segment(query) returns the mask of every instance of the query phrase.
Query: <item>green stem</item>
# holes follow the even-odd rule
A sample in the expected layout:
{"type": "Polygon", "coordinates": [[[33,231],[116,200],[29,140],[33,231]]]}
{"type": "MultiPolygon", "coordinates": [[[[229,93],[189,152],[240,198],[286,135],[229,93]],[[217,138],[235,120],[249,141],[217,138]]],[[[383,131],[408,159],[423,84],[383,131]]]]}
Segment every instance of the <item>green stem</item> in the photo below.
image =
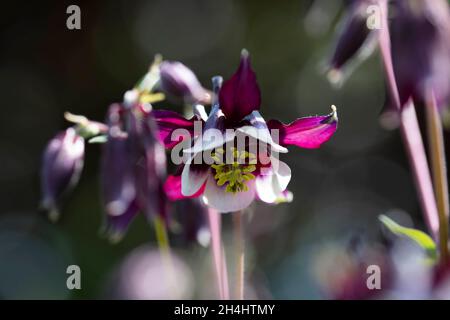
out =
{"type": "Polygon", "coordinates": [[[169,239],[166,224],[164,220],[159,216],[155,216],[153,223],[157,242],[165,272],[167,283],[169,287],[169,292],[175,294],[176,292],[176,281],[172,258],[169,239]]]}

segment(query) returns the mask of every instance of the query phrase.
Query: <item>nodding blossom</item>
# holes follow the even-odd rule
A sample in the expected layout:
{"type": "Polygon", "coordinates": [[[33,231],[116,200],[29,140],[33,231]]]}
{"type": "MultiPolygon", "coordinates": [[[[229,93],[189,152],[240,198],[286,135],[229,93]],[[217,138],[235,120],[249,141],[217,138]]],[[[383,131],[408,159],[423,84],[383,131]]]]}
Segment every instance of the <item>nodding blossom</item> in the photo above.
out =
{"type": "Polygon", "coordinates": [[[169,198],[175,200],[202,196],[203,202],[221,212],[231,212],[245,209],[257,198],[267,203],[276,203],[292,197],[286,190],[291,177],[291,170],[287,164],[277,158],[280,153],[286,153],[288,144],[304,148],[318,148],[333,135],[337,128],[337,116],[335,107],[330,115],[301,118],[289,124],[284,124],[277,120],[265,121],[259,111],[261,103],[260,91],[255,74],[251,67],[248,51],[243,50],[239,67],[235,74],[220,87],[220,77],[214,77],[214,89],[216,96],[208,116],[201,105],[196,105],[193,118],[187,119],[173,111],[154,110],[153,114],[159,127],[160,138],[168,148],[178,147],[180,143],[184,145],[185,162],[181,164],[176,173],[167,179],[165,189],[169,198]],[[201,132],[196,132],[195,126],[202,126],[201,132]]]}
{"type": "Polygon", "coordinates": [[[58,219],[59,215],[59,209],[63,195],[72,189],[77,183],[83,167],[85,146],[84,139],[78,135],[75,129],[71,127],[53,137],[46,146],[43,156],[43,162],[41,172],[41,185],[43,194],[41,206],[48,211],[49,218],[54,221],[58,219]]]}
{"type": "Polygon", "coordinates": [[[427,1],[423,0],[408,1],[402,0],[393,1],[394,14],[390,27],[393,66],[402,105],[410,98],[419,103],[428,101],[429,94],[432,90],[439,107],[447,107],[450,100],[450,10],[448,2],[444,0],[427,1]]]}
{"type": "Polygon", "coordinates": [[[106,216],[104,229],[112,241],[118,241],[124,233],[132,220],[139,212],[143,212],[149,220],[158,215],[166,219],[166,199],[163,189],[163,182],[165,178],[165,154],[164,147],[159,143],[150,105],[145,105],[137,103],[132,104],[128,103],[124,104],[114,104],[109,108],[106,121],[109,127],[107,141],[103,146],[103,152],[101,164],[101,184],[102,198],[106,216]]]}
{"type": "Polygon", "coordinates": [[[210,94],[207,90],[203,88],[193,71],[180,62],[176,61],[164,61],[159,65],[160,73],[160,87],[169,99],[176,101],[180,101],[188,104],[197,103],[209,103],[210,99],[210,94]]]}
{"type": "MultiPolygon", "coordinates": [[[[389,30],[392,56],[395,78],[397,83],[402,107],[411,98],[418,103],[423,103],[429,99],[429,94],[432,90],[439,107],[446,106],[450,100],[450,11],[448,2],[444,0],[427,1],[423,0],[390,0],[389,30]]],[[[330,71],[329,75],[331,80],[336,80],[342,69],[361,49],[371,47],[370,37],[378,28],[370,29],[367,24],[370,12],[369,7],[375,8],[381,4],[380,0],[351,0],[346,7],[347,14],[344,18],[344,27],[341,32],[329,63],[330,71]]]]}

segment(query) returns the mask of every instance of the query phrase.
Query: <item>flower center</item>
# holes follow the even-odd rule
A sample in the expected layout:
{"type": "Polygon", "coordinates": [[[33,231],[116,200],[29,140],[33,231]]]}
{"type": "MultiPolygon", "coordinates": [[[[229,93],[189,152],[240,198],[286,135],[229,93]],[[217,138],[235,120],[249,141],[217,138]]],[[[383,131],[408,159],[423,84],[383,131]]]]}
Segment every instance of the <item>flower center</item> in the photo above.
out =
{"type": "Polygon", "coordinates": [[[223,159],[225,155],[223,148],[217,148],[212,156],[216,164],[210,165],[216,172],[214,177],[218,186],[222,186],[226,185],[225,191],[233,193],[249,191],[246,182],[256,178],[252,173],[252,172],[256,170],[256,156],[253,154],[246,151],[239,151],[235,148],[231,148],[231,163],[224,163],[223,159]]]}

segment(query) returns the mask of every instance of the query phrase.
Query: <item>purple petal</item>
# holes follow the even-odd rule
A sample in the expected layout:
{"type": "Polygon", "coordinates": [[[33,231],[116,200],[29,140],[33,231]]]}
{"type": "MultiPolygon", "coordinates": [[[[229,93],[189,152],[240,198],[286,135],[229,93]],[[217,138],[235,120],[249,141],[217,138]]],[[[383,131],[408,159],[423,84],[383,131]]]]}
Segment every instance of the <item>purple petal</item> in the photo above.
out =
{"type": "Polygon", "coordinates": [[[126,134],[122,131],[123,119],[121,119],[121,107],[117,105],[112,105],[108,111],[107,122],[110,127],[108,134],[108,141],[103,145],[101,167],[101,188],[103,204],[107,214],[111,216],[119,216],[124,214],[128,209],[136,197],[136,189],[134,175],[134,164],[129,160],[130,148],[129,141],[126,134]]]}
{"type": "Polygon", "coordinates": [[[247,51],[243,50],[239,67],[235,74],[228,80],[224,82],[219,94],[219,99],[220,107],[228,120],[234,122],[238,122],[253,111],[259,109],[261,102],[261,96],[255,73],[251,68],[249,55],[247,51]]]}
{"type": "Polygon", "coordinates": [[[157,137],[158,133],[156,124],[151,113],[145,113],[134,110],[130,110],[129,117],[129,135],[131,148],[130,157],[134,163],[138,203],[148,218],[152,218],[155,215],[159,215],[166,219],[167,217],[166,198],[163,187],[163,183],[166,173],[166,160],[165,151],[163,147],[159,142],[157,137]]]}
{"type": "Polygon", "coordinates": [[[193,118],[189,120],[177,113],[172,111],[162,110],[154,110],[151,112],[157,124],[159,133],[159,138],[166,148],[172,148],[186,138],[192,137],[194,130],[194,122],[196,118],[193,118]],[[172,139],[172,133],[177,129],[185,129],[186,134],[182,134],[175,139],[172,139]]]}
{"type": "Polygon", "coordinates": [[[208,209],[200,199],[185,199],[176,203],[176,210],[178,214],[178,222],[182,227],[181,237],[188,244],[195,242],[207,248],[211,241],[211,232],[208,223],[208,209]]]}
{"type": "Polygon", "coordinates": [[[440,0],[433,1],[420,1],[414,6],[407,1],[394,1],[396,15],[392,20],[390,30],[392,48],[391,49],[394,70],[402,107],[406,104],[411,97],[418,103],[423,103],[427,101],[428,90],[432,89],[435,93],[438,105],[446,107],[450,100],[450,12],[448,1],[440,0]]]}
{"type": "Polygon", "coordinates": [[[160,70],[161,88],[164,93],[170,98],[177,101],[181,100],[186,103],[194,103],[196,102],[205,103],[209,102],[210,96],[207,90],[203,88],[199,81],[191,69],[190,69],[180,62],[172,62],[166,61],[160,64],[160,70]]]}
{"type": "Polygon", "coordinates": [[[333,69],[339,69],[351,59],[363,46],[371,30],[366,26],[367,18],[367,7],[373,3],[373,0],[360,0],[358,1],[352,1],[348,4],[346,17],[344,19],[344,24],[337,41],[330,63],[330,67],[333,69]]]}
{"type": "Polygon", "coordinates": [[[42,203],[43,208],[49,211],[50,218],[55,221],[58,217],[58,206],[64,193],[69,192],[78,181],[83,166],[84,150],[84,139],[78,136],[74,128],[69,128],[65,131],[58,134],[48,143],[43,156],[43,163],[41,175],[41,180],[43,196],[42,203]]]}
{"type": "Polygon", "coordinates": [[[205,184],[198,189],[197,192],[190,196],[186,196],[182,194],[181,189],[182,191],[182,177],[178,175],[172,175],[167,178],[167,179],[164,185],[164,189],[169,200],[174,201],[191,198],[196,198],[203,194],[205,188],[205,184]]]}
{"type": "Polygon", "coordinates": [[[132,201],[128,207],[122,215],[116,216],[107,215],[104,222],[103,231],[109,239],[110,241],[115,243],[121,240],[124,234],[128,228],[135,216],[139,213],[140,209],[136,201],[132,201]]]}
{"type": "Polygon", "coordinates": [[[287,125],[283,124],[277,120],[270,120],[268,123],[268,127],[272,130],[279,129],[280,145],[295,145],[299,147],[312,149],[320,147],[324,142],[328,141],[335,132],[337,128],[338,119],[336,111],[334,109],[333,112],[326,116],[317,116],[301,118],[287,125]]]}

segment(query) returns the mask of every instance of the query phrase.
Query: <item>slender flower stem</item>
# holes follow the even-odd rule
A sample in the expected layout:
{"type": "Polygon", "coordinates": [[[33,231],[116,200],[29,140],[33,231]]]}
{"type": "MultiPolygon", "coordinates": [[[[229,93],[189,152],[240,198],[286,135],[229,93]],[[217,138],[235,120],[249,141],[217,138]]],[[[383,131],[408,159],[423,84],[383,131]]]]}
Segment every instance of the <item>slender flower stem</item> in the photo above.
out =
{"type": "Polygon", "coordinates": [[[224,251],[221,241],[221,215],[215,210],[211,208],[208,208],[208,219],[210,228],[211,236],[211,248],[215,267],[218,287],[219,295],[220,299],[224,300],[228,300],[229,298],[228,280],[226,262],[224,251]]]}
{"type": "Polygon", "coordinates": [[[230,298],[229,288],[228,273],[227,263],[225,251],[223,245],[222,248],[222,277],[224,296],[224,300],[229,300],[230,298]]]}
{"type": "MultiPolygon", "coordinates": [[[[212,240],[212,248],[216,271],[218,282],[219,295],[221,299],[228,300],[229,296],[228,275],[225,254],[221,238],[221,214],[212,208],[208,208],[208,214],[210,225],[211,234],[212,240]]],[[[222,77],[216,76],[212,78],[213,93],[212,96],[212,104],[211,109],[217,107],[218,103],[218,96],[222,83],[222,77]]]]}
{"type": "Polygon", "coordinates": [[[165,221],[159,216],[156,216],[153,221],[155,232],[157,242],[161,257],[163,263],[168,285],[169,285],[169,292],[175,295],[176,291],[176,284],[175,271],[172,260],[169,240],[165,221]]]}
{"type": "Polygon", "coordinates": [[[237,212],[233,213],[233,217],[235,237],[236,262],[236,299],[240,300],[244,300],[244,281],[245,259],[244,236],[243,224],[242,211],[237,212]]]}
{"type": "Polygon", "coordinates": [[[435,240],[439,239],[439,217],[430,174],[424,146],[421,135],[414,106],[411,100],[403,108],[401,115],[401,130],[404,144],[407,150],[409,159],[413,170],[417,189],[427,225],[432,235],[435,240]]]}
{"type": "Polygon", "coordinates": [[[435,197],[424,146],[414,106],[411,100],[402,108],[400,101],[399,92],[394,73],[391,52],[390,39],[387,16],[387,0],[380,0],[382,24],[378,37],[379,44],[389,92],[395,107],[400,114],[401,118],[400,126],[403,140],[414,175],[417,190],[426,223],[435,241],[439,238],[439,220],[435,197]]]}
{"type": "Polygon", "coordinates": [[[426,107],[428,138],[432,172],[435,189],[435,193],[437,200],[439,219],[439,225],[440,255],[441,263],[447,262],[449,257],[448,246],[448,224],[449,206],[448,187],[446,163],[444,148],[444,142],[441,121],[434,93],[431,93],[428,99],[426,107]]]}

